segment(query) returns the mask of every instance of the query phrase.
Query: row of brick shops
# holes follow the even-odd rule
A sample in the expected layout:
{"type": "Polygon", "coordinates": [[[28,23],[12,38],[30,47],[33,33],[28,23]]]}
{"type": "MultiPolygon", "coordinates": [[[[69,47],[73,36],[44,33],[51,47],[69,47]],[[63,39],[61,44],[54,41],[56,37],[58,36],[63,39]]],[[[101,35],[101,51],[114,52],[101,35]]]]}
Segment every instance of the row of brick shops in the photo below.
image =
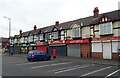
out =
{"type": "Polygon", "coordinates": [[[120,37],[120,36],[112,36],[114,37],[98,38],[89,39],[75,40],[63,40],[53,41],[51,40],[46,43],[38,41],[35,42],[37,43],[31,43],[27,45],[26,44],[22,44],[21,47],[22,48],[24,48],[25,52],[27,52],[31,50],[38,49],[36,50],[41,50],[45,52],[47,52],[52,55],[53,49],[56,49],[57,51],[57,56],[63,56],[78,57],[87,57],[85,58],[90,57],[96,58],[107,59],[117,59],[118,57],[118,51],[119,43],[118,45],[120,37]]]}

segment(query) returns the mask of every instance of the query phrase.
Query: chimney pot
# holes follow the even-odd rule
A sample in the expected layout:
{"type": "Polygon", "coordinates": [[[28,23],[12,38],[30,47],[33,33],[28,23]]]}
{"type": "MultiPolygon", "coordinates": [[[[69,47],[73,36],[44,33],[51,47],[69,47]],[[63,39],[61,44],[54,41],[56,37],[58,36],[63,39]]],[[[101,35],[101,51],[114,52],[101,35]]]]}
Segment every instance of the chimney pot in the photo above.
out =
{"type": "Polygon", "coordinates": [[[22,34],[22,30],[19,31],[20,35],[22,34]]]}
{"type": "Polygon", "coordinates": [[[93,11],[94,15],[94,18],[97,18],[99,15],[99,11],[98,7],[95,7],[93,11]]]}
{"type": "Polygon", "coordinates": [[[35,24],[34,26],[34,30],[38,29],[37,28],[35,24]]]}
{"type": "Polygon", "coordinates": [[[59,26],[59,21],[56,21],[55,24],[57,26],[59,26]]]}

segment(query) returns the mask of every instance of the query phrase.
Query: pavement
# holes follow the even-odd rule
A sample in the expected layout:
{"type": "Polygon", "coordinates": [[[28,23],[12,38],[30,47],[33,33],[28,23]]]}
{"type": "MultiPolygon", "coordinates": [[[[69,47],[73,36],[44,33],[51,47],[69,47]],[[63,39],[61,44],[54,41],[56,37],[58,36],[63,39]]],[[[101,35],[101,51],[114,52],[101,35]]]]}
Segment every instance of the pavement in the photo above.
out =
{"type": "MultiPolygon", "coordinates": [[[[83,58],[79,57],[70,57],[66,56],[68,57],[64,56],[57,56],[56,59],[51,58],[53,59],[51,60],[65,61],[72,61],[84,63],[95,64],[100,64],[111,65],[120,66],[120,59],[119,61],[117,60],[112,60],[114,59],[110,60],[106,59],[108,60],[103,59],[93,58],[85,58],[81,57],[83,58]]],[[[19,54],[9,55],[8,53],[4,53],[1,55],[6,56],[10,56],[17,57],[26,58],[26,54],[19,54]]]]}

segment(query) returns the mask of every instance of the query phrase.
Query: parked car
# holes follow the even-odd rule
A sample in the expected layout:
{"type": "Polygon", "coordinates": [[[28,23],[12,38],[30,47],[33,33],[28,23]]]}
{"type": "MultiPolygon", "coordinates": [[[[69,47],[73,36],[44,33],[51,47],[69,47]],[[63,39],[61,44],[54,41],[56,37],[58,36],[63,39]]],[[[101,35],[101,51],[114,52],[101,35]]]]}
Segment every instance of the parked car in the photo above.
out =
{"type": "Polygon", "coordinates": [[[29,61],[33,61],[46,60],[50,60],[51,58],[51,56],[47,53],[40,50],[34,50],[30,51],[27,55],[27,60],[29,61]]]}

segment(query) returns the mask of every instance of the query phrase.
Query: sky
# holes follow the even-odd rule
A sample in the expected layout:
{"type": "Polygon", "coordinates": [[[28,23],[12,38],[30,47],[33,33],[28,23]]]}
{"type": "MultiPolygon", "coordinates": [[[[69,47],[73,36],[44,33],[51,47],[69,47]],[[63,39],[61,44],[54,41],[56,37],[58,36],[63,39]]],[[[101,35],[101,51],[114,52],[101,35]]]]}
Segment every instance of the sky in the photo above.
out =
{"type": "Polygon", "coordinates": [[[77,19],[86,17],[94,15],[93,14],[93,10],[96,6],[97,7],[99,8],[99,12],[100,14],[103,13],[113,11],[118,9],[118,3],[120,0],[0,0],[0,37],[9,37],[9,21],[6,17],[5,19],[4,16],[10,18],[11,18],[11,36],[18,35],[20,28],[23,32],[27,31],[32,30],[34,25],[36,25],[38,29],[39,28],[40,28],[48,26],[55,24],[55,21],[59,21],[61,23],[74,20],[77,19]]]}

